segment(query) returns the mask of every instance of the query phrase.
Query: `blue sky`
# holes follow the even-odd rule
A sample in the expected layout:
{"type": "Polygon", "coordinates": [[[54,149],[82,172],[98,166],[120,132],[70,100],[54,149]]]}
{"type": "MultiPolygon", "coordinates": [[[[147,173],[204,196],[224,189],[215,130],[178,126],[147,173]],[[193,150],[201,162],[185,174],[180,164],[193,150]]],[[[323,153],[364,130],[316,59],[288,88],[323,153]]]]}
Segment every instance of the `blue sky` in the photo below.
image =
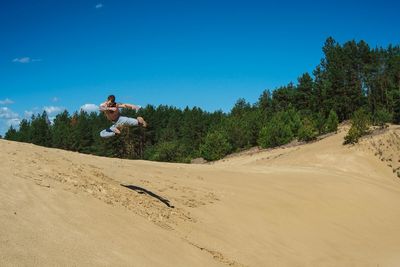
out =
{"type": "Polygon", "coordinates": [[[198,106],[210,111],[221,109],[227,112],[241,96],[253,104],[264,89],[272,89],[296,80],[303,72],[311,72],[319,62],[322,56],[321,48],[327,36],[332,36],[341,43],[353,39],[367,41],[371,47],[399,44],[400,32],[398,13],[400,3],[393,1],[333,1],[321,3],[314,1],[208,1],[131,1],[105,0],[93,1],[63,0],[53,1],[47,0],[13,1],[1,1],[0,17],[0,135],[4,133],[9,126],[32,114],[46,110],[53,116],[64,109],[72,112],[87,104],[99,104],[108,94],[115,93],[118,102],[126,102],[142,105],[151,104],[155,105],[164,104],[181,107],[198,106]]]}

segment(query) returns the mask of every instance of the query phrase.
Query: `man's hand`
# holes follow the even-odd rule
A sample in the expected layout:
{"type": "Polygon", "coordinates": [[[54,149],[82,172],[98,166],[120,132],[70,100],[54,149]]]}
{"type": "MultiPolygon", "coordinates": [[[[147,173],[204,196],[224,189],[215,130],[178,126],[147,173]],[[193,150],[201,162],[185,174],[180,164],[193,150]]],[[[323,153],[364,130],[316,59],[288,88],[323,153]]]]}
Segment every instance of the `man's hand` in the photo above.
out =
{"type": "Polygon", "coordinates": [[[137,112],[141,107],[136,105],[132,105],[132,109],[135,109],[137,112]]]}
{"type": "Polygon", "coordinates": [[[110,107],[104,106],[100,106],[99,109],[101,111],[115,111],[119,108],[115,107],[110,107]]]}
{"type": "Polygon", "coordinates": [[[128,108],[138,111],[141,107],[136,105],[128,104],[119,104],[118,106],[122,108],[128,108]]]}

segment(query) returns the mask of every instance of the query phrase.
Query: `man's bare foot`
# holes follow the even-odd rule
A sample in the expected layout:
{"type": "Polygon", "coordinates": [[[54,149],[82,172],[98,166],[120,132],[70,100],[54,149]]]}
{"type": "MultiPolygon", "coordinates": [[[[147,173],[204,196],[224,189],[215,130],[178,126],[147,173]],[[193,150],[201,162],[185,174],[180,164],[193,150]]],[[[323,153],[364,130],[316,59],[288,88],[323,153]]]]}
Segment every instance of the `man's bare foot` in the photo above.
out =
{"type": "Polygon", "coordinates": [[[147,127],[147,122],[141,117],[137,117],[137,119],[139,123],[139,125],[142,125],[143,127],[147,127]]]}
{"type": "Polygon", "coordinates": [[[118,135],[119,134],[122,132],[116,127],[114,129],[113,127],[113,132],[118,135]]]}

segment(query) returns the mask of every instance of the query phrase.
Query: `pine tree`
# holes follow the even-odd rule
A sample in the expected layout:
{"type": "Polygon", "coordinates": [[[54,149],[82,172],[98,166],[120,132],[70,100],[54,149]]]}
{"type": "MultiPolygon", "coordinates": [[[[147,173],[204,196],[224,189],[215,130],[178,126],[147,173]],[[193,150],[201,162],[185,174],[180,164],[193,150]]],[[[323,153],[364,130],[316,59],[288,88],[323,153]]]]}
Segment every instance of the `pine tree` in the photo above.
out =
{"type": "Polygon", "coordinates": [[[273,117],[260,131],[258,142],[261,147],[264,148],[274,147],[289,143],[294,137],[293,132],[289,123],[285,123],[290,120],[288,114],[284,112],[279,112],[273,116],[273,117]]]}
{"type": "Polygon", "coordinates": [[[231,145],[229,143],[227,138],[223,132],[218,131],[214,131],[207,134],[206,139],[205,137],[204,143],[201,144],[200,148],[200,152],[202,157],[207,160],[212,161],[220,159],[229,153],[231,149],[231,145]]]}
{"type": "Polygon", "coordinates": [[[271,92],[268,90],[264,90],[262,94],[260,96],[257,104],[260,109],[264,112],[267,113],[271,112],[272,108],[272,100],[271,96],[272,96],[271,92]]]}
{"type": "Polygon", "coordinates": [[[314,110],[315,106],[316,106],[313,87],[314,89],[314,84],[313,80],[309,74],[307,72],[300,77],[299,76],[297,90],[294,104],[298,111],[299,110],[310,110],[308,111],[314,110]]]}
{"type": "Polygon", "coordinates": [[[39,113],[36,117],[32,115],[31,124],[31,140],[34,144],[42,146],[47,146],[47,147],[51,146],[51,140],[50,123],[46,111],[42,111],[44,112],[40,116],[39,113]]]}
{"type": "Polygon", "coordinates": [[[298,132],[298,138],[299,140],[308,142],[316,139],[317,135],[317,129],[316,129],[312,120],[308,118],[303,118],[301,126],[298,132]]]}
{"type": "Polygon", "coordinates": [[[365,109],[361,108],[354,112],[352,119],[352,125],[348,133],[345,137],[344,140],[345,138],[344,144],[350,144],[357,143],[360,137],[368,133],[368,130],[371,122],[370,117],[370,115],[365,109]]]}
{"type": "Polygon", "coordinates": [[[262,111],[256,106],[252,106],[247,102],[243,99],[239,99],[233,108],[230,115],[225,119],[223,127],[225,134],[228,138],[229,142],[232,146],[233,150],[239,150],[243,149],[248,148],[257,144],[258,135],[264,120],[260,120],[260,117],[262,117],[262,111]]]}
{"type": "Polygon", "coordinates": [[[84,111],[80,111],[80,113],[75,113],[71,121],[72,127],[73,125],[71,134],[73,138],[72,148],[73,150],[85,153],[90,153],[92,150],[93,139],[92,132],[92,126],[90,122],[88,114],[84,111]]]}
{"type": "Polygon", "coordinates": [[[274,112],[284,111],[292,107],[295,102],[296,89],[292,83],[289,84],[289,85],[278,88],[273,92],[272,100],[272,104],[274,112]]]}
{"type": "Polygon", "coordinates": [[[26,142],[28,143],[32,142],[31,137],[31,126],[30,122],[26,119],[23,119],[20,123],[19,127],[18,136],[18,141],[22,142],[26,142]]]}
{"type": "Polygon", "coordinates": [[[10,126],[10,127],[5,134],[4,139],[12,141],[17,141],[17,133],[16,129],[12,126],[10,126]]]}
{"type": "Polygon", "coordinates": [[[324,133],[336,132],[338,128],[338,125],[339,123],[337,114],[333,111],[335,110],[331,110],[327,119],[324,126],[324,133]]]}
{"type": "Polygon", "coordinates": [[[72,130],[71,119],[68,112],[65,109],[65,111],[59,114],[55,117],[53,126],[52,127],[52,146],[57,148],[66,149],[71,149],[72,147],[73,140],[72,139],[72,130]]]}

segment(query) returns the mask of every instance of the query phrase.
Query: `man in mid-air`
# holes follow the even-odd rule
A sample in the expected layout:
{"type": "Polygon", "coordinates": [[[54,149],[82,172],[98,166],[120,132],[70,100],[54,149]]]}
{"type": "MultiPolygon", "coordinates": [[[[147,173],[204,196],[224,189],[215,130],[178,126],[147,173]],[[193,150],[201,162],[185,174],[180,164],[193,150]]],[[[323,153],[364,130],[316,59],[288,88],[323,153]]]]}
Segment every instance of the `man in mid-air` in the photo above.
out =
{"type": "Polygon", "coordinates": [[[123,126],[136,126],[140,125],[147,128],[147,123],[142,117],[132,118],[121,116],[120,113],[119,108],[131,108],[129,109],[139,110],[140,106],[128,104],[115,103],[115,95],[110,95],[104,103],[100,104],[99,110],[104,113],[108,120],[112,121],[114,124],[110,127],[100,132],[100,137],[107,138],[112,137],[121,133],[120,130],[123,126]]]}

